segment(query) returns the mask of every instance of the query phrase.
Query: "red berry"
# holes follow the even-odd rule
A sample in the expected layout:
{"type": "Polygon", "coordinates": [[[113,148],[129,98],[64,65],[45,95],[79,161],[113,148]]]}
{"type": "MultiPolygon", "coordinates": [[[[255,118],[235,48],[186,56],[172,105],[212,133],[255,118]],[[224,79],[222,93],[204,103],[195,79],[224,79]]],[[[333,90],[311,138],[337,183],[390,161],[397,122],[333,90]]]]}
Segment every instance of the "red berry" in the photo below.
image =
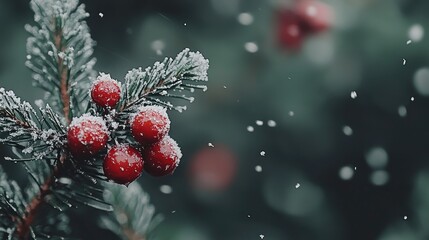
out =
{"type": "Polygon", "coordinates": [[[302,18],[308,27],[310,31],[315,32],[320,32],[328,29],[331,27],[333,20],[333,11],[331,7],[327,4],[320,1],[314,0],[299,0],[295,6],[295,10],[296,14],[302,18]]]}
{"type": "Polygon", "coordinates": [[[109,149],[107,154],[104,159],[103,166],[105,176],[110,179],[120,184],[126,184],[130,183],[136,179],[141,175],[143,168],[143,159],[140,152],[136,149],[128,145],[118,145],[109,149]]]}
{"type": "Polygon", "coordinates": [[[131,118],[131,131],[133,136],[135,140],[141,144],[149,143],[153,143],[158,141],[162,139],[168,132],[170,128],[170,121],[166,112],[165,108],[158,106],[146,106],[140,108],[138,113],[131,118]]]}
{"type": "Polygon", "coordinates": [[[108,107],[112,108],[116,106],[120,99],[121,95],[121,90],[119,82],[113,79],[107,74],[101,74],[93,84],[91,90],[91,98],[98,106],[103,107],[108,107]]]}
{"type": "Polygon", "coordinates": [[[301,46],[304,39],[306,35],[306,31],[305,31],[302,19],[294,12],[290,10],[286,9],[281,11],[278,13],[277,34],[279,43],[284,47],[291,49],[299,49],[301,46]]]}
{"type": "Polygon", "coordinates": [[[107,129],[104,121],[102,118],[88,115],[84,115],[78,118],[74,118],[69,127],[67,136],[69,148],[70,152],[76,157],[84,157],[96,154],[97,153],[106,147],[106,144],[109,138],[107,129]]]}
{"type": "Polygon", "coordinates": [[[165,136],[162,140],[153,144],[149,146],[144,149],[145,167],[145,171],[154,176],[164,176],[170,174],[175,170],[179,163],[182,156],[180,149],[175,141],[169,136],[165,136]]]}

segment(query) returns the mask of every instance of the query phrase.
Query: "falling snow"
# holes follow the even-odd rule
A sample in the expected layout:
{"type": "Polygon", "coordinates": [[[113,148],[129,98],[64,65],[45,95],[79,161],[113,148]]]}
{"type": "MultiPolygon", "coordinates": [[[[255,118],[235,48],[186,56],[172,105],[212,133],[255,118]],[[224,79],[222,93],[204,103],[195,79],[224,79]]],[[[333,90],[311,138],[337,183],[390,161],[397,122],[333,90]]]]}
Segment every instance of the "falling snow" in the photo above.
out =
{"type": "Polygon", "coordinates": [[[402,105],[398,107],[398,113],[400,117],[406,117],[407,115],[407,108],[404,106],[402,105]]]}
{"type": "Polygon", "coordinates": [[[352,167],[348,166],[343,166],[345,167],[340,168],[339,173],[339,177],[343,180],[348,180],[352,179],[354,175],[354,171],[353,171],[352,167]]]}
{"type": "Polygon", "coordinates": [[[254,132],[254,127],[252,126],[247,126],[247,131],[250,132],[254,132]]]}
{"type": "Polygon", "coordinates": [[[342,128],[343,133],[347,136],[351,136],[353,133],[353,129],[349,126],[345,125],[347,126],[343,126],[343,130],[342,128]]]}
{"type": "Polygon", "coordinates": [[[352,91],[350,95],[352,99],[356,99],[357,97],[357,92],[356,91],[352,91]]]}
{"type": "Polygon", "coordinates": [[[250,53],[255,53],[257,52],[259,48],[257,44],[254,42],[246,42],[244,45],[245,50],[250,53]]]}
{"type": "Polygon", "coordinates": [[[268,126],[271,127],[276,127],[277,123],[273,120],[268,120],[267,123],[268,126]]]}
{"type": "Polygon", "coordinates": [[[167,185],[161,185],[160,188],[160,192],[164,193],[165,194],[171,194],[173,190],[171,186],[167,185]]]}
{"type": "Polygon", "coordinates": [[[241,13],[237,16],[237,18],[238,22],[243,25],[247,26],[252,24],[254,20],[254,18],[252,14],[245,12],[241,13]]]}
{"type": "Polygon", "coordinates": [[[255,166],[255,171],[258,172],[262,172],[262,167],[260,165],[256,165],[258,166],[255,166]]]}

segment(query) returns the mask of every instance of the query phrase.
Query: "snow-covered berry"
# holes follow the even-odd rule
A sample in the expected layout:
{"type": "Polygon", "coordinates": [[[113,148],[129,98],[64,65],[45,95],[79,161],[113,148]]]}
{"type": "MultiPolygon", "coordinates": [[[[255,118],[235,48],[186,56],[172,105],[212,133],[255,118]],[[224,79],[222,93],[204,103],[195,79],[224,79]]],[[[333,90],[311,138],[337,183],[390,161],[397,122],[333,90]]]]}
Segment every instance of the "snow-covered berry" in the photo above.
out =
{"type": "Polygon", "coordinates": [[[330,28],[333,22],[333,11],[331,7],[327,4],[321,1],[315,0],[301,0],[296,2],[295,11],[298,16],[302,18],[305,24],[308,28],[310,32],[320,32],[326,30],[330,28]]]}
{"type": "Polygon", "coordinates": [[[126,184],[130,183],[136,179],[140,176],[143,170],[143,159],[141,153],[136,149],[128,145],[122,144],[124,145],[117,145],[109,149],[107,154],[104,159],[103,166],[105,176],[111,180],[117,183],[122,184],[126,184]]]}
{"type": "Polygon", "coordinates": [[[105,148],[109,137],[108,132],[106,125],[104,121],[101,117],[92,116],[88,114],[83,115],[83,116],[73,119],[68,129],[67,137],[68,141],[69,151],[76,157],[84,157],[93,155],[105,148]]]}
{"type": "Polygon", "coordinates": [[[158,141],[162,139],[168,132],[170,128],[170,121],[166,112],[165,108],[158,106],[146,106],[140,108],[138,113],[133,116],[131,120],[131,131],[133,136],[135,140],[141,144],[153,143],[158,141]]]}
{"type": "Polygon", "coordinates": [[[145,165],[144,168],[146,172],[153,176],[164,176],[170,174],[175,170],[179,163],[182,156],[181,150],[176,142],[169,136],[165,136],[162,140],[151,145],[146,147],[144,150],[145,165]]]}
{"type": "Polygon", "coordinates": [[[101,74],[97,79],[92,85],[91,90],[91,97],[94,103],[101,107],[108,107],[112,108],[116,106],[119,101],[121,96],[121,92],[120,83],[112,78],[107,74],[101,74]]]}
{"type": "Polygon", "coordinates": [[[277,37],[279,42],[281,46],[290,49],[299,49],[301,46],[307,34],[306,28],[305,30],[304,25],[303,19],[299,16],[293,11],[288,9],[284,9],[278,13],[277,32],[277,37]]]}

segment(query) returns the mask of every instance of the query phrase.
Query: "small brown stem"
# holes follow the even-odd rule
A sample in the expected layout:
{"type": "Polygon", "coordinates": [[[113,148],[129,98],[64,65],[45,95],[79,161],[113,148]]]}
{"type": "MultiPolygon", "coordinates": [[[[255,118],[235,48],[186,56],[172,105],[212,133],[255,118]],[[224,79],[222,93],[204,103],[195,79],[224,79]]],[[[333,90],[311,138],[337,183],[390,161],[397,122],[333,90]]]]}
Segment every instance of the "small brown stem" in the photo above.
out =
{"type": "Polygon", "coordinates": [[[59,160],[57,164],[52,173],[40,187],[40,191],[31,201],[28,205],[23,216],[19,219],[16,218],[17,224],[16,230],[16,234],[18,238],[24,240],[28,238],[30,232],[30,228],[37,214],[39,208],[43,203],[45,198],[51,191],[51,185],[55,179],[55,177],[60,172],[62,164],[66,159],[66,153],[61,153],[59,160]]]}
{"type": "MultiPolygon", "coordinates": [[[[51,186],[55,180],[57,176],[61,175],[62,166],[67,159],[67,153],[63,151],[60,155],[55,167],[54,168],[52,173],[45,181],[40,187],[40,191],[30,202],[25,210],[24,215],[19,218],[15,218],[17,224],[16,231],[16,235],[18,239],[23,240],[28,239],[31,227],[34,220],[40,207],[44,202],[46,196],[51,193],[51,186]]],[[[70,119],[69,115],[70,111],[70,98],[68,89],[69,85],[68,76],[69,69],[64,65],[64,61],[62,58],[58,58],[58,68],[60,84],[60,95],[63,106],[63,110],[64,116],[68,124],[70,123],[70,119]]],[[[62,43],[63,37],[63,32],[60,28],[55,31],[54,36],[54,43],[57,50],[63,52],[65,48],[62,43]]],[[[17,120],[17,123],[22,125],[26,123],[24,123],[17,120]]]]}
{"type": "MultiPolygon", "coordinates": [[[[60,90],[61,100],[63,104],[63,112],[68,124],[70,123],[69,112],[70,114],[70,98],[68,90],[68,72],[69,70],[65,64],[64,66],[64,61],[60,56],[58,59],[58,69],[60,81],[60,90]]],[[[57,50],[63,52],[66,48],[62,45],[62,41],[63,33],[61,29],[59,29],[55,32],[54,39],[55,45],[57,50]]]]}
{"type": "Polygon", "coordinates": [[[128,240],[145,240],[145,237],[141,236],[131,229],[129,228],[124,228],[123,231],[124,234],[128,240]]]}

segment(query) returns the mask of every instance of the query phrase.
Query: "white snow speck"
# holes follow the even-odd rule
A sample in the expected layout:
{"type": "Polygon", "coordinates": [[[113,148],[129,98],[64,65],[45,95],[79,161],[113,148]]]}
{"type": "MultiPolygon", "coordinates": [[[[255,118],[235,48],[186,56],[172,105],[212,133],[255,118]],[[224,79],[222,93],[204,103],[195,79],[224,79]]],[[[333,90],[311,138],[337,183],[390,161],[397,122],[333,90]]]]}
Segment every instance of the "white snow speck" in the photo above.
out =
{"type": "Polygon", "coordinates": [[[247,131],[250,132],[254,132],[254,127],[252,126],[247,126],[247,131]]]}
{"type": "Polygon", "coordinates": [[[403,58],[403,65],[406,65],[406,59],[403,58]]]}
{"type": "Polygon", "coordinates": [[[289,111],[288,115],[289,113],[289,116],[293,117],[295,113],[293,111],[289,111]]]}
{"type": "Polygon", "coordinates": [[[167,185],[161,185],[160,187],[160,191],[165,194],[171,194],[173,190],[171,186],[167,185]]]}
{"type": "Polygon", "coordinates": [[[263,121],[259,120],[257,120],[255,121],[257,126],[262,126],[263,125],[263,121]]]}
{"type": "Polygon", "coordinates": [[[227,88],[224,84],[223,88],[226,89],[227,88]]]}
{"type": "Polygon", "coordinates": [[[104,15],[104,14],[100,12],[99,15],[102,19],[104,15]]]}
{"type": "Polygon", "coordinates": [[[157,55],[162,55],[163,53],[164,48],[165,50],[165,44],[163,40],[161,40],[157,39],[159,40],[154,40],[151,44],[151,49],[155,51],[157,55]]]}
{"type": "Polygon", "coordinates": [[[260,165],[256,165],[258,166],[255,166],[255,171],[258,172],[262,172],[262,167],[260,165]]]}
{"type": "Polygon", "coordinates": [[[261,156],[265,156],[266,152],[265,154],[265,151],[261,151],[260,154],[261,156]]]}
{"type": "Polygon", "coordinates": [[[414,73],[413,82],[415,88],[419,94],[425,96],[429,96],[429,69],[428,67],[424,67],[419,69],[414,73]]]}
{"type": "Polygon", "coordinates": [[[344,125],[342,130],[345,135],[347,136],[351,136],[353,134],[353,130],[350,126],[344,125]]]}
{"type": "Polygon", "coordinates": [[[350,95],[352,99],[356,99],[357,97],[357,92],[356,91],[352,91],[350,95]]]}
{"type": "Polygon", "coordinates": [[[38,99],[34,101],[35,105],[40,108],[43,108],[44,106],[44,101],[42,99],[38,99]]]}
{"type": "Polygon", "coordinates": [[[173,214],[177,211],[174,210],[170,213],[174,213],[173,214]]]}
{"type": "Polygon", "coordinates": [[[182,24],[185,26],[187,26],[187,23],[182,24]]]}
{"type": "Polygon", "coordinates": [[[273,120],[268,120],[267,123],[268,126],[271,127],[276,127],[277,123],[273,120]]]}
{"type": "Polygon", "coordinates": [[[382,186],[386,184],[389,180],[389,176],[388,172],[387,172],[383,170],[376,170],[378,171],[374,171],[370,176],[370,179],[371,183],[377,186],[382,186]]]}
{"type": "Polygon", "coordinates": [[[345,166],[341,168],[340,167],[339,173],[339,177],[343,180],[349,180],[354,176],[354,172],[352,168],[349,166],[345,166]]]}
{"type": "Polygon", "coordinates": [[[407,113],[407,110],[405,106],[402,105],[398,107],[398,113],[400,117],[406,117],[407,113]]]}
{"type": "Polygon", "coordinates": [[[386,166],[388,163],[388,154],[384,148],[380,147],[373,147],[366,153],[365,158],[367,163],[371,168],[376,169],[380,169],[386,167],[386,166]]]}
{"type": "Polygon", "coordinates": [[[254,20],[254,18],[252,14],[245,12],[241,13],[237,16],[237,18],[238,22],[242,25],[243,25],[247,26],[252,24],[254,20]]]}
{"type": "Polygon", "coordinates": [[[300,183],[297,183],[295,186],[296,190],[297,189],[301,186],[300,183]]]}
{"type": "Polygon", "coordinates": [[[404,216],[403,219],[406,220],[409,218],[406,216],[404,216]]]}
{"type": "Polygon", "coordinates": [[[210,147],[214,147],[215,146],[211,143],[208,143],[209,148],[210,147]]]}
{"type": "Polygon", "coordinates": [[[408,45],[412,43],[412,40],[409,40],[405,43],[408,45]]]}
{"type": "Polygon", "coordinates": [[[413,97],[412,96],[410,100],[413,101],[416,99],[413,97]]]}
{"type": "Polygon", "coordinates": [[[408,33],[408,37],[414,42],[418,42],[422,40],[424,36],[424,28],[419,24],[413,24],[409,29],[408,33]]]}
{"type": "Polygon", "coordinates": [[[250,215],[247,215],[248,218],[250,218],[250,215]]]}
{"type": "Polygon", "coordinates": [[[246,42],[244,45],[245,50],[251,53],[256,53],[258,50],[259,49],[257,44],[254,42],[246,42]]]}
{"type": "Polygon", "coordinates": [[[260,239],[264,239],[264,235],[261,234],[259,235],[260,239]]]}

